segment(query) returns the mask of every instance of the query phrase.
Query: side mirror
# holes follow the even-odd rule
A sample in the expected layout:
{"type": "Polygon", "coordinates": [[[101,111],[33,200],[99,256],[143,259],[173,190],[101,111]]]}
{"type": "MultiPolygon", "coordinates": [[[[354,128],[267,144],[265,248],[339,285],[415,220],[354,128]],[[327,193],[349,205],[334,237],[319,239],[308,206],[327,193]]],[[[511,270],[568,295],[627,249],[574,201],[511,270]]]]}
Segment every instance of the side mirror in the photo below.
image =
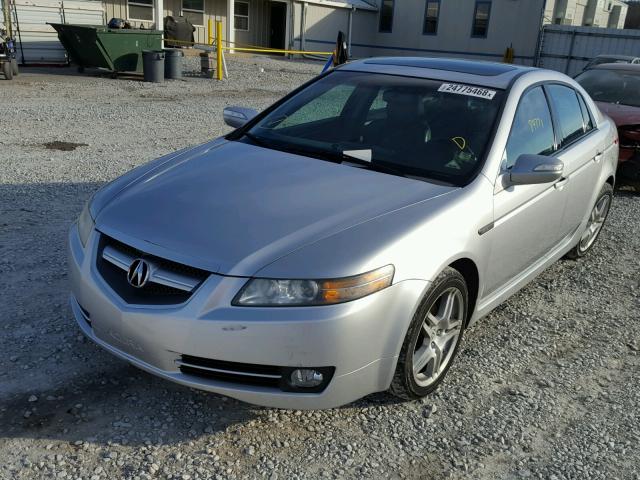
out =
{"type": "Polygon", "coordinates": [[[224,108],[223,112],[223,116],[224,122],[228,125],[232,127],[237,128],[244,126],[247,122],[254,118],[258,113],[256,110],[248,108],[232,106],[224,108]]]}
{"type": "Polygon", "coordinates": [[[522,154],[517,159],[515,163],[509,171],[509,183],[513,185],[520,185],[550,183],[558,180],[562,178],[564,166],[562,161],[552,157],[532,154],[522,154]]]}

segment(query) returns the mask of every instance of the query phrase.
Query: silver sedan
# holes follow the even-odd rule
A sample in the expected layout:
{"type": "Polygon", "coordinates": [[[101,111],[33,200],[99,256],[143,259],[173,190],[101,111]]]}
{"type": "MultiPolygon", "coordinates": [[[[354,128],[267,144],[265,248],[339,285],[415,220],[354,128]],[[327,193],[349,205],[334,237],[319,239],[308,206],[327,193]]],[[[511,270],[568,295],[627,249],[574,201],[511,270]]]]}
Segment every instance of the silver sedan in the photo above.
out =
{"type": "Polygon", "coordinates": [[[261,405],[288,408],[327,408],[342,405],[374,392],[389,390],[406,400],[426,396],[441,384],[460,348],[464,331],[561,257],[580,258],[592,249],[611,205],[618,151],[616,129],[577,83],[560,73],[518,66],[444,59],[378,58],[349,63],[307,83],[261,113],[238,107],[226,108],[223,118],[236,129],[225,137],[157,159],[111,182],[93,196],[68,234],[72,310],[83,333],[109,352],[161,378],[261,405]]]}

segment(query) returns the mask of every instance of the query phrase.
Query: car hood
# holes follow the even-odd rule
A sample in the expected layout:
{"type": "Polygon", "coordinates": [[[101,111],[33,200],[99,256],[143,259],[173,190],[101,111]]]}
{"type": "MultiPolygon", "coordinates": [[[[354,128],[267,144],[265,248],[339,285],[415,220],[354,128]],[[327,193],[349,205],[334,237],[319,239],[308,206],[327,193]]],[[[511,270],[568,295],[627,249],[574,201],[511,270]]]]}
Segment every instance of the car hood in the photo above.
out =
{"type": "Polygon", "coordinates": [[[263,148],[240,142],[225,142],[213,148],[182,156],[182,160],[170,162],[131,183],[107,202],[97,215],[96,224],[99,230],[141,250],[210,271],[229,275],[250,276],[266,265],[305,245],[392,211],[445,194],[455,188],[381,173],[263,148]]]}
{"type": "Polygon", "coordinates": [[[596,102],[596,103],[602,112],[612,118],[616,125],[619,126],[636,124],[640,124],[640,107],[601,102],[596,102]]]}

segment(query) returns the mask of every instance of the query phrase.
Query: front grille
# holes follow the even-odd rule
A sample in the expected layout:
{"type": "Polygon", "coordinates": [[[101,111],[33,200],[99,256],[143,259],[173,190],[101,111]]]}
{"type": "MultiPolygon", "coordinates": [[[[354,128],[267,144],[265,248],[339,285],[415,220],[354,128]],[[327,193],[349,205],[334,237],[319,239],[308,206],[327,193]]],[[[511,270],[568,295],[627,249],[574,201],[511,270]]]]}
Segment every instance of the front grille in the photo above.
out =
{"type": "Polygon", "coordinates": [[[98,271],[107,284],[127,303],[136,304],[170,305],[183,303],[188,300],[196,289],[210,274],[209,272],[146,253],[101,233],[97,255],[97,267],[98,271]],[[146,284],[140,288],[133,287],[127,280],[127,272],[131,263],[136,259],[143,259],[152,266],[150,277],[146,284]]]}
{"type": "Polygon", "coordinates": [[[102,234],[101,238],[105,241],[105,245],[109,245],[119,250],[127,253],[136,258],[144,258],[152,261],[162,268],[179,274],[183,274],[203,279],[210,275],[207,271],[159,257],[145,253],[133,247],[123,243],[111,237],[102,234]]]}
{"type": "Polygon", "coordinates": [[[313,367],[322,372],[325,378],[321,385],[311,388],[299,389],[291,386],[287,381],[295,367],[287,367],[231,362],[187,355],[182,355],[176,362],[179,366],[181,373],[206,379],[235,384],[266,387],[290,392],[297,391],[304,391],[310,393],[318,393],[323,391],[331,380],[335,367],[313,367]]]}

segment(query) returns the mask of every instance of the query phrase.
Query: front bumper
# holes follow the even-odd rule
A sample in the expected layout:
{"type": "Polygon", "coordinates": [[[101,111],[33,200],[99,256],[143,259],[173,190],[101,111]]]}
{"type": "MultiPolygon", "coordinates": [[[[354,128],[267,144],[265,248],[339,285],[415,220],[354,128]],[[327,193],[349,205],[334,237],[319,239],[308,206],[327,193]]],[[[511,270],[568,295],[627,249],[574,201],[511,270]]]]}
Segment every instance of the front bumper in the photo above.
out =
{"type": "Polygon", "coordinates": [[[315,307],[260,308],[231,306],[231,301],[247,279],[212,275],[196,290],[188,301],[179,305],[134,305],[125,303],[102,278],[96,268],[98,233],[93,231],[84,250],[74,224],[69,233],[69,269],[72,289],[71,308],[82,331],[95,342],[113,354],[155,375],[191,387],[214,392],[259,405],[282,408],[311,409],[336,407],[389,387],[406,330],[429,282],[419,280],[403,281],[377,293],[356,301],[338,305],[315,307]],[[226,382],[182,373],[178,365],[182,354],[227,362],[288,367],[336,367],[332,379],[323,391],[318,393],[286,392],[277,388],[226,382]]]}

